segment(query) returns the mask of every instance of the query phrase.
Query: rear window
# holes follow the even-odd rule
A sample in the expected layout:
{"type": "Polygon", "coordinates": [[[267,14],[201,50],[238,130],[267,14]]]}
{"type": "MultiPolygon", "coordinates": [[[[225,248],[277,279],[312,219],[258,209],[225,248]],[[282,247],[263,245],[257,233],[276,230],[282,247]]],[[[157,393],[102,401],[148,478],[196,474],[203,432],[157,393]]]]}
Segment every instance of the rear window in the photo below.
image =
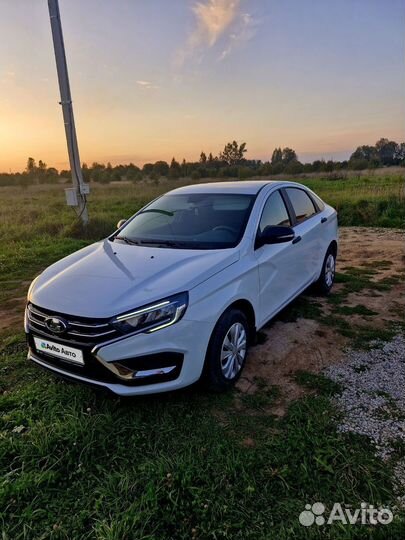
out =
{"type": "Polygon", "coordinates": [[[301,223],[318,212],[317,211],[310,197],[304,190],[297,188],[286,188],[286,191],[289,198],[293,207],[296,217],[297,223],[301,223]]]}
{"type": "Polygon", "coordinates": [[[323,211],[325,207],[325,206],[324,202],[316,195],[317,194],[311,193],[311,195],[318,207],[320,211],[323,211]]]}

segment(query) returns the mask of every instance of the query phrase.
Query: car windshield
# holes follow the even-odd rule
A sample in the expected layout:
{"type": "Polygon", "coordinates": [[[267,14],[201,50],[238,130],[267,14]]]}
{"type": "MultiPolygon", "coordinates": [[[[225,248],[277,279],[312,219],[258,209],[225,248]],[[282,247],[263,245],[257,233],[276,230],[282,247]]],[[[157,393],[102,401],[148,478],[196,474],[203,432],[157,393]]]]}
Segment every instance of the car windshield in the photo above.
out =
{"type": "Polygon", "coordinates": [[[131,244],[149,245],[162,247],[192,249],[219,249],[235,247],[241,241],[254,201],[254,195],[238,194],[194,193],[192,194],[167,194],[156,200],[142,210],[121,229],[114,239],[131,244]]]}

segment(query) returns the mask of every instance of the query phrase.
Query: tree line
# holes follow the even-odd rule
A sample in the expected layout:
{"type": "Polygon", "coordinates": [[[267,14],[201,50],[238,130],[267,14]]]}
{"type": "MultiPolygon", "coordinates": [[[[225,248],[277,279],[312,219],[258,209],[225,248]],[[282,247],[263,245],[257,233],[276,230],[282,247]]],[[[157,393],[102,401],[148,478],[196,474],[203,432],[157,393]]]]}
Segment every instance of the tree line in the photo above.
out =
{"type": "MultiPolygon", "coordinates": [[[[142,168],[132,163],[114,166],[95,162],[89,167],[85,162],[82,166],[83,177],[85,182],[107,183],[126,180],[135,182],[145,180],[157,181],[162,177],[174,179],[186,177],[196,180],[203,178],[234,178],[245,179],[255,176],[265,176],[283,174],[290,175],[348,170],[357,171],[395,165],[405,166],[405,142],[397,143],[386,138],[380,138],[374,146],[364,145],[357,147],[348,160],[339,161],[329,160],[316,160],[311,163],[302,163],[293,149],[276,147],[268,161],[245,159],[247,149],[245,141],[240,144],[236,141],[229,142],[217,156],[202,151],[198,161],[188,162],[184,159],[180,162],[173,157],[170,163],[160,160],[153,163],[145,163],[142,168]]],[[[48,166],[41,160],[37,162],[31,156],[27,161],[26,169],[21,173],[0,173],[0,185],[24,185],[70,181],[71,175],[69,170],[58,170],[48,166]]]]}

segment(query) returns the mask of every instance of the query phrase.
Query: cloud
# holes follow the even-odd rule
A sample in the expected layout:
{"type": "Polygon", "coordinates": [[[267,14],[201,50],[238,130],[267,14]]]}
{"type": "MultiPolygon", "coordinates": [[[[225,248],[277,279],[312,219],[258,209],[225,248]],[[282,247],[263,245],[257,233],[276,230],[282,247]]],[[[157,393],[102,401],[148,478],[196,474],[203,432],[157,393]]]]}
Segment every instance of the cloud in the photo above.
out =
{"type": "Polygon", "coordinates": [[[243,44],[247,42],[254,37],[256,31],[257,23],[249,13],[241,13],[237,25],[236,30],[230,34],[228,42],[226,46],[222,51],[219,57],[219,61],[225,59],[228,55],[232,53],[234,49],[243,44]]]}
{"type": "Polygon", "coordinates": [[[146,89],[157,89],[160,87],[149,81],[143,80],[138,80],[137,79],[136,84],[146,89]]]}
{"type": "Polygon", "coordinates": [[[247,41],[252,38],[255,32],[256,24],[251,15],[241,11],[241,0],[206,0],[196,2],[192,8],[195,18],[195,25],[188,38],[187,44],[184,49],[178,52],[177,61],[179,65],[183,64],[186,59],[197,54],[201,55],[205,49],[214,47],[219,40],[224,41],[224,47],[218,58],[220,60],[226,58],[233,50],[238,45],[247,41]]]}
{"type": "Polygon", "coordinates": [[[236,18],[239,6],[239,0],[209,0],[205,3],[199,2],[194,5],[192,9],[196,18],[197,25],[190,37],[190,43],[193,47],[205,43],[212,47],[220,37],[236,18]]]}

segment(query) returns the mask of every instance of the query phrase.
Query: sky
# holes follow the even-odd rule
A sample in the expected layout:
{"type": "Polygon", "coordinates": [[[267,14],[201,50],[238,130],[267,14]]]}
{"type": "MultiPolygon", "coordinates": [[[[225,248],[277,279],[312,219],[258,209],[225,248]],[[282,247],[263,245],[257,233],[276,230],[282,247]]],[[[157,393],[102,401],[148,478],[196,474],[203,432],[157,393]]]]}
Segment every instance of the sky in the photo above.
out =
{"type": "MultiPolygon", "coordinates": [[[[217,155],[230,139],[248,143],[246,158],[268,160],[275,146],[295,148],[301,161],[347,158],[357,145],[375,143],[381,136],[402,142],[405,137],[405,1],[397,0],[59,0],[73,101],[81,161],[142,164],[160,159],[197,160],[201,151],[217,155]]],[[[47,4],[47,0],[0,0],[0,171],[23,170],[29,155],[59,169],[68,167],[68,161],[47,4]]]]}

